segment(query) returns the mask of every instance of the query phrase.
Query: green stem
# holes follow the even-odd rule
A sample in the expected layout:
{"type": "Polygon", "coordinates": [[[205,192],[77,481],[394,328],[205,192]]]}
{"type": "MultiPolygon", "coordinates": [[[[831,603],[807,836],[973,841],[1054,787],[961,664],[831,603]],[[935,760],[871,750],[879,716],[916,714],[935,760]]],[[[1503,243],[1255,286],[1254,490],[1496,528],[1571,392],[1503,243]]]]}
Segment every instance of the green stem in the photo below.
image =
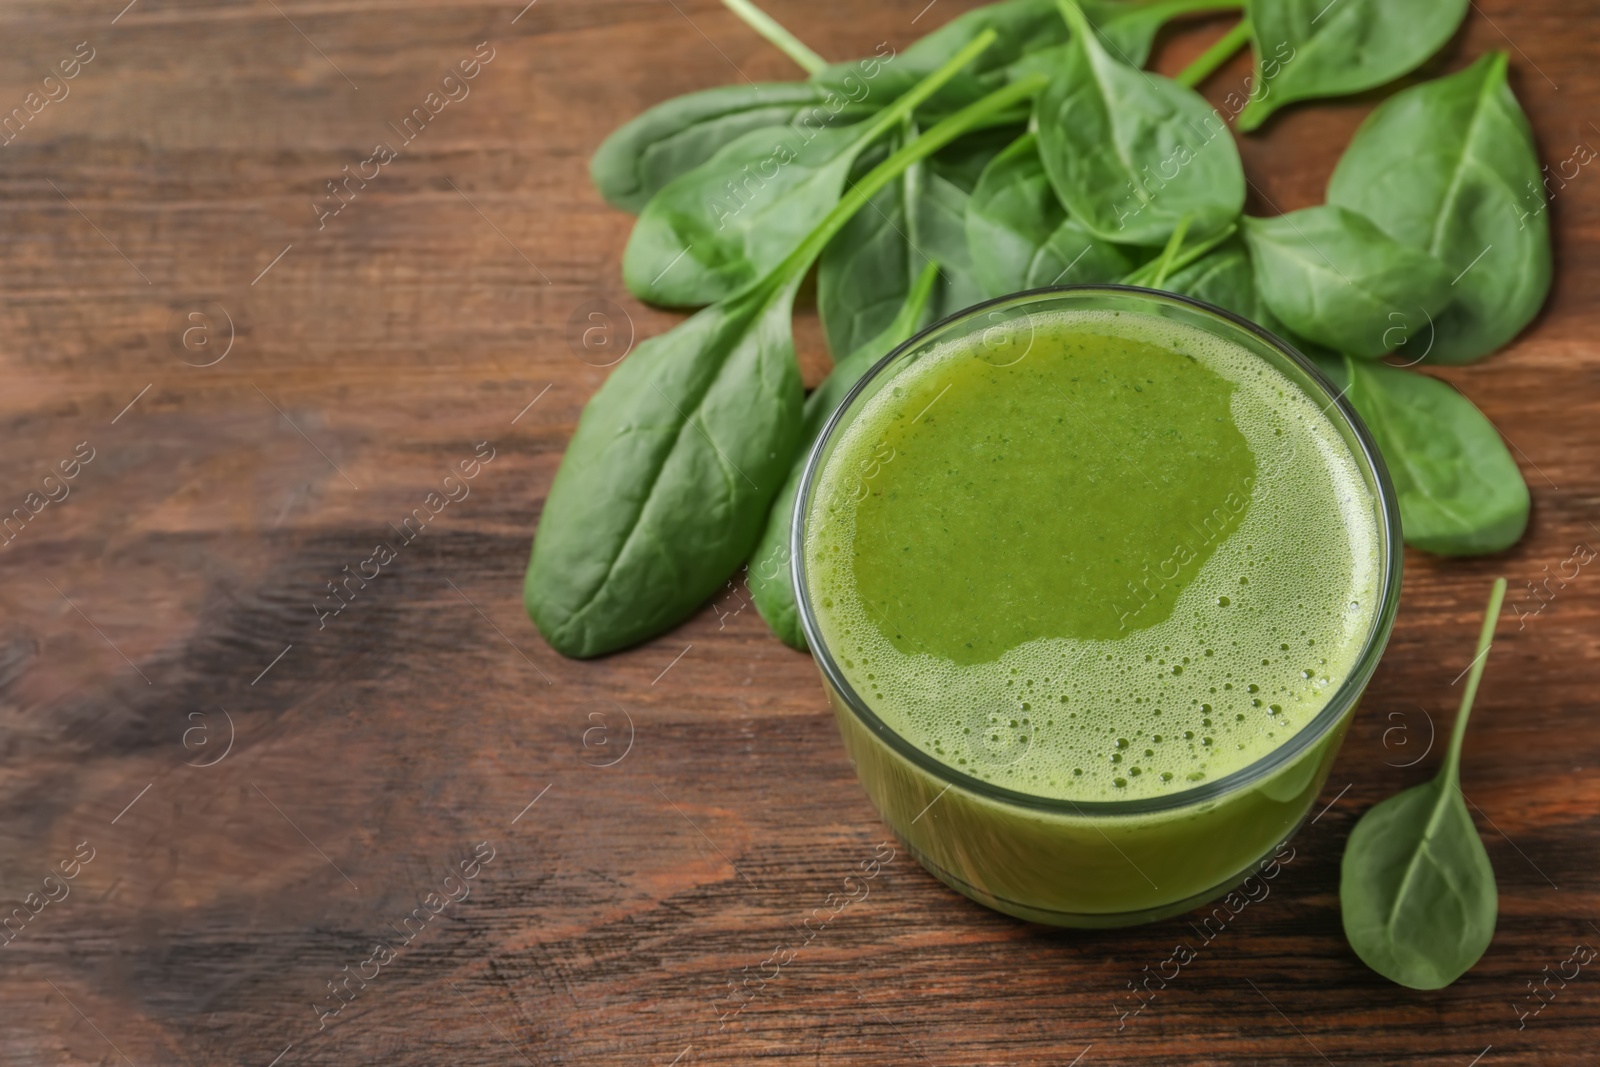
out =
{"type": "Polygon", "coordinates": [[[1071,33],[1079,38],[1089,38],[1094,32],[1087,18],[1075,0],[1057,0],[1057,6],[1071,33]]]}
{"type": "Polygon", "coordinates": [[[998,34],[991,28],[983,31],[956,54],[873,118],[868,125],[858,143],[864,145],[872,142],[910,117],[914,110],[934,94],[996,40],[998,34]]]}
{"type": "Polygon", "coordinates": [[[1500,614],[1507,584],[1502,576],[1495,581],[1481,629],[1476,652],[1454,726],[1451,740],[1440,775],[1444,785],[1459,785],[1459,761],[1467,724],[1487,659],[1487,655],[1500,614]]]}
{"type": "Polygon", "coordinates": [[[1181,248],[1190,223],[1190,216],[1185,215],[1175,228],[1162,254],[1158,259],[1155,273],[1150,283],[1150,288],[1160,288],[1171,271],[1173,261],[1181,248]]]}
{"type": "Polygon", "coordinates": [[[783,26],[749,0],[723,0],[723,4],[760,35],[784,53],[809,74],[815,74],[830,65],[822,57],[808,47],[783,26]]]}
{"type": "Polygon", "coordinates": [[[929,259],[914,282],[896,318],[885,333],[903,340],[912,335],[926,310],[934,286],[938,278],[940,265],[935,261],[929,259]]]}
{"type": "Polygon", "coordinates": [[[1251,39],[1252,29],[1251,21],[1247,16],[1231,30],[1187,66],[1174,80],[1187,87],[1193,88],[1217,70],[1251,39]]]}
{"type": "Polygon", "coordinates": [[[1110,21],[1115,21],[1119,18],[1153,19],[1163,24],[1177,17],[1193,14],[1214,13],[1241,10],[1244,5],[1239,2],[1227,2],[1223,0],[1155,0],[1148,4],[1129,5],[1126,15],[1120,11],[1110,21]]]}
{"type": "MultiPolygon", "coordinates": [[[[1168,267],[1167,276],[1180,271],[1217,247],[1233,236],[1237,229],[1237,224],[1231,224],[1222,231],[1176,256],[1168,267]]],[[[1136,269],[1124,278],[1121,283],[1127,285],[1148,285],[1147,279],[1156,267],[1156,263],[1148,263],[1136,269]]]]}
{"type": "Polygon", "coordinates": [[[803,242],[768,277],[779,286],[792,274],[802,274],[832,238],[873,196],[907,169],[973,129],[978,128],[989,118],[1039,93],[1050,80],[1042,73],[1026,77],[1001,88],[950,116],[892,154],[847,191],[840,201],[803,242]]]}

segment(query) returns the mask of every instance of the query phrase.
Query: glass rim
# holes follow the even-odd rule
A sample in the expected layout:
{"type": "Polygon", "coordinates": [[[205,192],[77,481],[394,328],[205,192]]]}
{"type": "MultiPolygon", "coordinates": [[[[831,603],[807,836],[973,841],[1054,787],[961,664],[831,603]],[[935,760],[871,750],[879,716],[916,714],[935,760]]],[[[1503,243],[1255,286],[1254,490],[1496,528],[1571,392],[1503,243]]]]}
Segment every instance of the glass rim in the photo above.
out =
{"type": "Polygon", "coordinates": [[[889,352],[862,375],[831,414],[808,453],[795,501],[790,534],[790,569],[801,625],[813,658],[827,681],[862,725],[902,757],[936,778],[992,801],[1036,811],[1073,816],[1138,816],[1188,807],[1225,796],[1271,775],[1323,739],[1359,701],[1385,650],[1397,614],[1402,570],[1403,546],[1397,495],[1377,445],[1352,405],[1315,364],[1286,340],[1233,312],[1190,297],[1138,286],[1097,283],[1036,288],[984,301],[931,324],[889,352]],[[1034,795],[1000,786],[950,766],[917,747],[882,720],[848,681],[821,635],[805,580],[805,532],[811,499],[822,456],[858,397],[902,356],[936,334],[1000,306],[1020,306],[1058,296],[1084,293],[1120,294],[1190,308],[1250,334],[1296,366],[1325,396],[1324,417],[1335,409],[1359,446],[1354,458],[1372,474],[1383,572],[1378,585],[1379,602],[1360,653],[1346,676],[1318,714],[1286,742],[1251,763],[1214,780],[1158,796],[1114,801],[1078,801],[1034,795]]]}

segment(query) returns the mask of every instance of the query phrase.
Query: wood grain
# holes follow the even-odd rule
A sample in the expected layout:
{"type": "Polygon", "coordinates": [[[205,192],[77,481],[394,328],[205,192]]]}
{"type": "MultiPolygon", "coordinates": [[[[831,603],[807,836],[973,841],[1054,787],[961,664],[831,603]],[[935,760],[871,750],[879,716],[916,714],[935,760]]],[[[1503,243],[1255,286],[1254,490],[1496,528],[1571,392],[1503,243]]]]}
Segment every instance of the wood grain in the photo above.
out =
{"type": "MultiPolygon", "coordinates": [[[[0,949],[0,1061],[9,1064],[744,1064],[758,1057],[822,1064],[1565,1064],[1593,1062],[1600,1028],[1600,977],[1584,972],[1518,1028],[1529,982],[1599,937],[1596,685],[1600,576],[1586,569],[1537,614],[1501,626],[1462,772],[1501,884],[1501,925],[1483,962],[1447,991],[1410,993],[1367,972],[1343,943],[1336,898],[1339,853],[1355,817],[1429,772],[1428,729],[1446,729],[1491,576],[1509,576],[1513,601],[1600,531],[1596,267],[1600,180],[1585,169],[1553,201],[1558,277],[1546,312],[1502,355],[1448,374],[1512,440],[1536,501],[1528,537],[1504,557],[1459,563],[1410,554],[1396,635],[1310,826],[1280,879],[1136,1016],[1127,987],[1196,935],[1182,919],[1114,933],[1053,933],[990,914],[943,889],[902,854],[726,1026],[727,996],[887,835],[852,777],[810,661],[770,640],[755,613],[726,598],[658,641],[594,664],[561,660],[522,617],[519,580],[545,492],[582,404],[606,376],[569,345],[569,318],[591,301],[610,301],[637,338],[675,321],[626,297],[618,271],[630,219],[604,206],[586,181],[586,158],[609,130],[650,104],[695,87],[799,74],[712,0],[540,0],[536,5],[308,0],[224,5],[144,0],[18,0],[0,11],[0,112],[17,105],[83,40],[95,57],[0,153],[1,513],[19,505],[83,441],[95,457],[0,553],[0,899],[20,903],[85,841],[94,858],[0,949]],[[482,41],[495,51],[476,78],[321,230],[314,204],[482,41]],[[481,441],[495,458],[407,545],[393,531],[481,441]],[[338,615],[319,621],[315,606],[382,541],[398,554],[338,615]],[[331,1017],[328,982],[362,968],[379,939],[399,948],[331,1017]],[[471,889],[401,941],[400,920],[447,884],[471,889]],[[470,882],[444,882],[482,841],[494,854],[470,882]]],[[[1600,137],[1590,3],[1482,1],[1430,74],[1503,47],[1547,160],[1600,137]]],[[[1256,213],[1316,204],[1335,158],[1378,94],[1285,112],[1242,146],[1256,213]]],[[[906,44],[969,3],[770,0],[772,12],[833,58],[906,44]]],[[[1222,18],[1164,36],[1155,64],[1176,71],[1229,24],[1222,18]]],[[[826,368],[813,315],[798,325],[809,379],[826,368]]],[[[1205,86],[1219,102],[1248,72],[1241,57],[1205,86]]]]}

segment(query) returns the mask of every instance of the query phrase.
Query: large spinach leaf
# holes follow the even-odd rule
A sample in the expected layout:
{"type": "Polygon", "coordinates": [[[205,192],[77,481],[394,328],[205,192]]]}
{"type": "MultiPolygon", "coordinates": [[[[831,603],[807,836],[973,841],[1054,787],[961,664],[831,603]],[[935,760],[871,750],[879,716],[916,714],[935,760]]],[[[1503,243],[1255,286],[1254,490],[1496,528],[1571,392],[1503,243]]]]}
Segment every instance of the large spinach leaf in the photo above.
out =
{"type": "Polygon", "coordinates": [[[1445,363],[1465,363],[1486,355],[1509,341],[1531,320],[1545,300],[1551,281],[1551,250],[1540,167],[1529,124],[1506,82],[1506,54],[1493,52],[1457,74],[1404,89],[1376,108],[1358,131],[1329,180],[1328,201],[1363,214],[1395,240],[1439,258],[1454,278],[1451,302],[1430,328],[1419,320],[1411,332],[1420,348],[1431,342],[1428,359],[1445,363]]]}
{"type": "Polygon", "coordinates": [[[1257,289],[1271,310],[1294,331],[1337,350],[1372,359],[1392,350],[1406,335],[1403,323],[1416,323],[1419,314],[1434,316],[1450,299],[1450,275],[1431,255],[1396,241],[1363,216],[1330,204],[1263,219],[1245,217],[1243,230],[1254,264],[1257,289]]]}
{"type": "Polygon", "coordinates": [[[918,105],[992,43],[995,34],[985,31],[936,71],[868,121],[843,128],[756,130],[725,147],[706,163],[672,181],[649,201],[638,220],[624,252],[623,275],[628,289],[642,300],[670,306],[702,305],[728,297],[767,274],[790,254],[838,201],[850,172],[863,150],[901,125],[918,105]]]}
{"type": "Polygon", "coordinates": [[[1344,932],[1353,950],[1372,969],[1399,984],[1415,989],[1434,990],[1449,985],[1474,965],[1492,941],[1497,919],[1498,897],[1493,868],[1463,799],[1460,783],[1460,757],[1467,724],[1483,672],[1506,589],[1504,577],[1495,581],[1444,763],[1435,778],[1377,804],[1364,815],[1351,833],[1341,862],[1340,899],[1344,932]]]}
{"type": "Polygon", "coordinates": [[[1244,205],[1245,181],[1236,146],[1222,119],[1200,95],[1170,79],[1140,71],[1108,53],[1073,0],[1062,0],[1063,11],[1075,31],[1062,65],[1035,107],[1040,153],[1053,186],[1071,216],[1090,233],[1103,240],[1142,245],[1163,245],[1184,218],[1196,238],[1214,234],[1233,222],[1244,205]]]}
{"type": "Polygon", "coordinates": [[[651,108],[613,132],[599,147],[590,161],[591,179],[607,202],[624,211],[637,214],[654,195],[674,179],[702,165],[728,144],[755,130],[770,129],[776,132],[797,123],[811,126],[858,122],[878,109],[878,104],[857,103],[825,86],[805,82],[731,85],[678,96],[651,108]]]}
{"type": "Polygon", "coordinates": [[[1420,66],[1451,37],[1467,12],[1467,0],[1249,0],[1248,8],[1253,27],[1256,65],[1250,101],[1237,119],[1241,131],[1255,130],[1273,111],[1294,101],[1356,93],[1382,85],[1420,66]]]}
{"type": "Polygon", "coordinates": [[[791,531],[797,492],[811,445],[857,381],[890,351],[915,333],[924,317],[938,277],[938,264],[930,262],[925,266],[889,327],[835,364],[831,373],[806,400],[800,451],[783,486],[773,504],[766,526],[748,565],[748,587],[758,611],[776,636],[792,647],[803,651],[807,647],[800,621],[791,572],[791,531]]]}
{"type": "Polygon", "coordinates": [[[1521,537],[1528,521],[1530,498],[1525,481],[1493,424],[1464,396],[1439,379],[1379,364],[1348,359],[1332,376],[1349,387],[1346,394],[1377,442],[1397,491],[1405,542],[1415,548],[1444,556],[1489,555],[1509,547],[1521,537]]]}

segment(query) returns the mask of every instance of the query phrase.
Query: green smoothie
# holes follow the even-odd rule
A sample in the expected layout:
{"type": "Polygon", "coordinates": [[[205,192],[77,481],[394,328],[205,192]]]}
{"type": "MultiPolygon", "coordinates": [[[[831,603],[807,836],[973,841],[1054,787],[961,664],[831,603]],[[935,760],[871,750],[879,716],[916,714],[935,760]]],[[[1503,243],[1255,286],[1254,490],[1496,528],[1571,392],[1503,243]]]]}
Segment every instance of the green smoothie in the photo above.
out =
{"type": "Polygon", "coordinates": [[[845,681],[877,721],[840,716],[863,779],[891,822],[947,789],[912,849],[943,879],[1001,909],[1055,922],[1148,911],[1223,888],[1292,830],[1342,736],[1343,722],[1250,788],[1184,808],[1182,795],[1261,763],[1315,721],[1364,655],[1384,595],[1386,542],[1367,469],[1327,411],[1332,399],[1309,391],[1256,350],[1189,322],[1116,310],[1050,310],[1023,318],[1023,328],[968,332],[931,346],[853,408],[815,474],[804,519],[804,582],[816,632],[845,681]],[[1021,839],[995,855],[979,855],[998,829],[1021,839]],[[874,748],[889,733],[925,758],[874,748]],[[1098,856],[1097,835],[1126,857],[1098,856]],[[949,842],[952,821],[973,840],[949,842]],[[1060,872],[1044,853],[1067,856],[1060,872]]]}

